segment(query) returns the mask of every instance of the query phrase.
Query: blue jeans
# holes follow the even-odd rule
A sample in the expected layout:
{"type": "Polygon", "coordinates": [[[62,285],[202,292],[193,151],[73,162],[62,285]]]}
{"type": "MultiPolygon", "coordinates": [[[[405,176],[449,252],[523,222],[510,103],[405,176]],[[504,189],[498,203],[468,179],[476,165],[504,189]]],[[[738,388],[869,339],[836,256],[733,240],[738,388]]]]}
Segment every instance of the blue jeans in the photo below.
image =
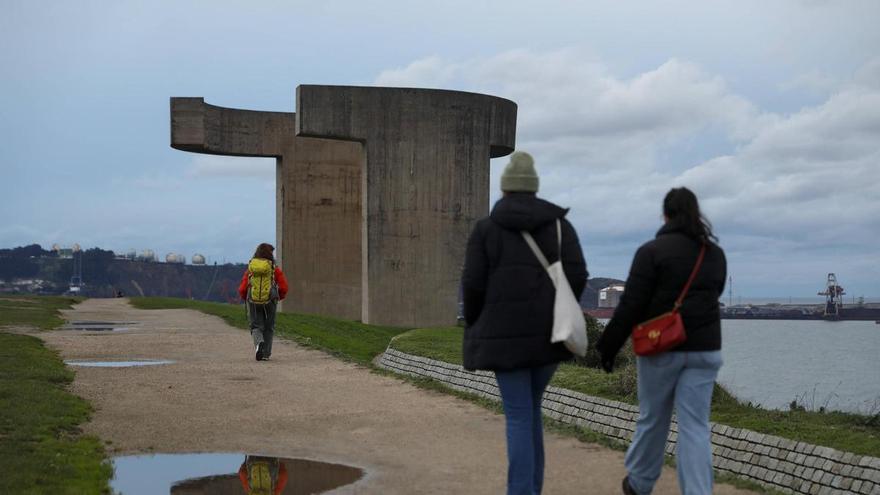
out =
{"type": "Polygon", "coordinates": [[[535,495],[541,493],[543,483],[544,463],[543,430],[541,408],[542,396],[557,367],[556,363],[539,367],[495,372],[501,395],[506,422],[506,428],[508,463],[508,495],[535,495]]]}
{"type": "Polygon", "coordinates": [[[709,417],[713,387],[722,362],[721,351],[701,352],[669,352],[637,359],[639,408],[640,412],[633,441],[626,453],[625,462],[630,485],[640,495],[650,494],[661,472],[667,438],[674,405],[676,411],[678,426],[676,461],[679,485],[682,495],[708,495],[712,494],[713,478],[711,440],[709,417]]]}

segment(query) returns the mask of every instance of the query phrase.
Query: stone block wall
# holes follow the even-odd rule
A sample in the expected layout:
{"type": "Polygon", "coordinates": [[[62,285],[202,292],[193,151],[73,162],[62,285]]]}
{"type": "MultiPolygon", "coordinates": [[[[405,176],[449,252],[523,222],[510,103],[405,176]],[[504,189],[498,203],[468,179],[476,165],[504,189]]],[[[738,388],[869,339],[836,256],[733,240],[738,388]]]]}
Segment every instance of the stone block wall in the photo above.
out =
{"type": "MultiPolygon", "coordinates": [[[[713,464],[718,471],[730,473],[786,493],[814,495],[841,494],[880,495],[880,458],[860,455],[718,424],[712,424],[713,464]]],[[[588,428],[625,443],[631,440],[638,414],[638,406],[590,396],[562,388],[549,387],[544,397],[543,412],[550,418],[588,428]]],[[[443,383],[453,389],[498,401],[500,396],[494,374],[485,371],[470,372],[457,365],[404,353],[389,348],[378,360],[378,367],[410,376],[431,378],[443,383]]],[[[669,455],[674,454],[677,437],[677,424],[674,417],[666,449],[669,455]]]]}

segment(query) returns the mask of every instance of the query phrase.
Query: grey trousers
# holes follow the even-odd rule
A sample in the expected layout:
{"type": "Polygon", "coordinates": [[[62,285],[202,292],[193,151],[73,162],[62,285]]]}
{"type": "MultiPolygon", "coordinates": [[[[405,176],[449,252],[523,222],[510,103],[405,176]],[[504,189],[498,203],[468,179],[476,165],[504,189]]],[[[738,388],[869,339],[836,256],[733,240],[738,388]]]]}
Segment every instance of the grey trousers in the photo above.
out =
{"type": "Polygon", "coordinates": [[[246,303],[249,326],[255,347],[263,342],[263,357],[268,358],[271,354],[277,305],[276,301],[263,305],[254,304],[249,302],[246,303]]]}

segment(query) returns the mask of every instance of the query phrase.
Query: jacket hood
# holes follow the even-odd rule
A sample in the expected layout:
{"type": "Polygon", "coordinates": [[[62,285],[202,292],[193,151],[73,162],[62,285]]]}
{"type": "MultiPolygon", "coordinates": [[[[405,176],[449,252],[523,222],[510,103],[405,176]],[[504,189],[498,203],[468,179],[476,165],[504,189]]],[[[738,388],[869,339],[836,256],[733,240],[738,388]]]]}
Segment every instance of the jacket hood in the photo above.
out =
{"type": "Polygon", "coordinates": [[[495,204],[490,214],[490,218],[504,229],[522,231],[532,231],[543,225],[564,217],[569,209],[560,207],[552,203],[529,194],[521,193],[508,193],[495,204]]]}

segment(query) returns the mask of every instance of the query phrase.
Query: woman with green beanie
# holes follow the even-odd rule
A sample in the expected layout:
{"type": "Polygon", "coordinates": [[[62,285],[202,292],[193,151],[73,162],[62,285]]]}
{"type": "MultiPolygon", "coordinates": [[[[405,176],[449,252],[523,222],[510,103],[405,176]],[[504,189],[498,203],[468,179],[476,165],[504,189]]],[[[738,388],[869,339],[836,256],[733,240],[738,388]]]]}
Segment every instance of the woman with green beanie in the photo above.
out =
{"type": "Polygon", "coordinates": [[[464,368],[487,370],[495,372],[501,394],[506,423],[508,462],[508,494],[541,494],[544,466],[543,433],[541,406],[543,393],[559,363],[573,357],[562,343],[551,343],[555,289],[545,269],[523,237],[522,232],[529,232],[551,264],[561,259],[566,277],[577,299],[586,285],[588,273],[575,230],[565,218],[568,210],[537,197],[539,182],[532,157],[528,153],[514,152],[501,177],[503,196],[494,206],[489,216],[478,221],[468,241],[462,284],[466,326],[463,344],[464,368]],[[561,250],[558,243],[557,229],[561,230],[561,250]]]}

